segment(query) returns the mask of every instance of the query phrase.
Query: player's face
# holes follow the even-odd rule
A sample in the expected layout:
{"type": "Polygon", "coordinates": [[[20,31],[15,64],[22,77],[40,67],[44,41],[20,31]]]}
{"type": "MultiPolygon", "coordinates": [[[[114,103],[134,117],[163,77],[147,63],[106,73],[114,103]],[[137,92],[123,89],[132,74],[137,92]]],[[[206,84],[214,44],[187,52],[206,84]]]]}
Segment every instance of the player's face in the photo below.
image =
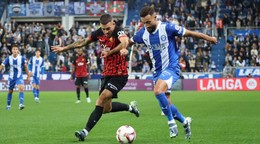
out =
{"type": "Polygon", "coordinates": [[[38,57],[39,57],[41,53],[40,51],[36,51],[35,53],[37,58],[38,57]]]}
{"type": "Polygon", "coordinates": [[[105,25],[101,24],[101,28],[103,32],[106,37],[111,37],[115,27],[115,22],[110,22],[106,24],[105,25]]]}
{"type": "Polygon", "coordinates": [[[156,15],[154,14],[152,15],[148,15],[144,17],[141,17],[141,20],[144,25],[149,33],[151,33],[155,31],[156,29],[157,24],[156,23],[156,15]]]}
{"type": "Polygon", "coordinates": [[[77,55],[82,55],[83,54],[83,50],[82,49],[78,49],[77,53],[79,54],[77,55]]]}
{"type": "Polygon", "coordinates": [[[12,51],[13,56],[17,56],[19,54],[19,50],[18,47],[14,47],[13,46],[12,51]]]}

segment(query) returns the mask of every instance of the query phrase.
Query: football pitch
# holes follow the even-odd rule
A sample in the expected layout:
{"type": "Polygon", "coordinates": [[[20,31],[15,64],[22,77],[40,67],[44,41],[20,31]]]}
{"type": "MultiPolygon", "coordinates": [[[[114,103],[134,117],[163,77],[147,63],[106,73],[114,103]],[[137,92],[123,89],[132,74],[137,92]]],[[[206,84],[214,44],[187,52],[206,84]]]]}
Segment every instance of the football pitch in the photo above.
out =
{"type": "MultiPolygon", "coordinates": [[[[77,141],[74,135],[75,130],[81,130],[85,125],[90,113],[94,110],[95,101],[98,96],[98,92],[90,92],[92,103],[87,103],[83,91],[81,94],[81,103],[75,105],[76,97],[75,92],[41,92],[41,103],[35,103],[31,92],[25,92],[25,110],[18,110],[18,94],[16,91],[13,95],[12,106],[10,111],[5,111],[6,101],[6,92],[1,92],[0,97],[0,144],[69,144],[82,143],[77,141]]],[[[190,144],[260,144],[260,92],[256,91],[246,92],[242,91],[236,92],[201,92],[191,91],[189,92],[173,91],[171,99],[183,114],[192,118],[192,138],[190,144]]],[[[119,92],[119,99],[113,100],[128,103],[132,100],[138,101],[138,107],[141,113],[139,118],[128,112],[122,112],[105,114],[91,132],[83,143],[98,144],[116,144],[117,142],[115,137],[116,131],[121,125],[131,125],[136,131],[137,136],[135,144],[169,144],[173,143],[180,144],[188,144],[184,137],[183,128],[178,121],[179,136],[174,139],[169,139],[169,134],[166,117],[161,116],[161,111],[157,101],[152,92],[130,91],[132,92],[119,92]]]]}

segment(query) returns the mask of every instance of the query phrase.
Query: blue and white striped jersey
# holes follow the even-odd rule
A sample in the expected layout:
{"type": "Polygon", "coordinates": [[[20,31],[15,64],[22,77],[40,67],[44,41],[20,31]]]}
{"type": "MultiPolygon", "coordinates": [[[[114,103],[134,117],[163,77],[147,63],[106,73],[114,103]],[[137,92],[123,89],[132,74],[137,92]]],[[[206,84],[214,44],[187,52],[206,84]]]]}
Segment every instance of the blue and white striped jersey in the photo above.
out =
{"type": "Polygon", "coordinates": [[[183,36],[185,33],[185,28],[182,27],[171,23],[167,23],[159,22],[157,28],[153,33],[149,33],[146,29],[145,27],[144,27],[136,33],[131,40],[134,42],[138,43],[142,43],[146,45],[148,47],[150,58],[152,62],[154,71],[154,75],[156,76],[160,75],[161,72],[167,68],[178,68],[179,50],[176,45],[175,36],[183,36]]]}
{"type": "Polygon", "coordinates": [[[2,65],[6,67],[6,66],[10,66],[9,75],[9,79],[15,79],[22,78],[23,74],[24,63],[25,64],[26,64],[26,60],[23,56],[19,55],[15,58],[14,59],[13,55],[9,56],[8,56],[2,64],[2,65]]]}
{"type": "Polygon", "coordinates": [[[40,76],[40,72],[43,76],[44,72],[44,61],[42,57],[36,58],[38,57],[34,56],[29,60],[29,71],[31,71],[33,76],[39,78],[40,76]]]}

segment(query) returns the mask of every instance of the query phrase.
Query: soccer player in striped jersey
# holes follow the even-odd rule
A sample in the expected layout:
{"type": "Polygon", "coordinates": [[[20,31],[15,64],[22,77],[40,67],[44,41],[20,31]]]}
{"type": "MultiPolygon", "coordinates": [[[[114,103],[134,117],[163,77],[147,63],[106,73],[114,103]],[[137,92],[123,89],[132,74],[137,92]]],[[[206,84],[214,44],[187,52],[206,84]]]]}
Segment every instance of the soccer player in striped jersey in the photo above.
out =
{"type": "Polygon", "coordinates": [[[149,53],[153,66],[153,79],[155,83],[154,90],[154,94],[156,97],[162,110],[166,116],[168,120],[168,124],[170,132],[170,137],[172,138],[178,136],[178,131],[176,123],[174,117],[181,122],[183,126],[185,131],[185,135],[186,139],[191,139],[191,131],[190,126],[191,120],[186,118],[181,114],[173,103],[170,105],[168,102],[166,95],[167,90],[171,88],[172,84],[176,82],[179,78],[181,73],[179,63],[178,61],[179,57],[179,50],[176,44],[175,36],[189,36],[201,39],[204,39],[215,44],[217,43],[217,39],[201,33],[191,31],[180,26],[169,23],[164,23],[156,19],[157,17],[153,8],[148,5],[141,10],[140,14],[141,20],[144,25],[144,27],[140,30],[131,38],[130,43],[141,43],[145,44],[148,48],[149,53]]]}
{"type": "Polygon", "coordinates": [[[93,42],[99,41],[102,49],[101,58],[104,58],[104,68],[102,74],[100,91],[98,99],[97,99],[95,108],[90,115],[87,123],[85,127],[82,131],[76,131],[75,135],[80,141],[84,141],[85,138],[94,127],[100,119],[104,113],[118,112],[123,111],[128,111],[132,113],[137,117],[139,117],[140,113],[137,107],[137,101],[132,101],[129,105],[124,103],[118,102],[112,102],[113,98],[118,98],[118,94],[128,81],[128,72],[126,62],[126,56],[128,52],[127,48],[129,39],[124,32],[121,27],[116,26],[116,24],[113,20],[113,17],[109,14],[103,14],[100,18],[100,28],[92,33],[87,38],[64,47],[52,46],[52,50],[55,52],[59,52],[67,50],[74,48],[80,48],[89,44],[93,42]]]}
{"type": "Polygon", "coordinates": [[[44,60],[41,56],[40,57],[41,53],[40,49],[36,49],[35,54],[36,55],[31,58],[30,57],[29,64],[29,70],[30,74],[32,77],[32,81],[33,91],[35,102],[39,103],[40,101],[39,97],[40,89],[40,80],[42,79],[44,72],[45,68],[44,67],[44,60]]]}
{"type": "Polygon", "coordinates": [[[0,71],[5,67],[9,66],[9,76],[8,80],[9,84],[9,89],[7,97],[7,105],[6,110],[10,110],[11,106],[12,95],[15,85],[17,85],[19,93],[19,101],[20,99],[19,109],[21,110],[25,108],[24,103],[24,86],[23,73],[23,69],[24,67],[27,74],[27,80],[30,81],[30,78],[27,64],[26,60],[23,56],[19,55],[19,50],[17,45],[13,45],[12,48],[12,55],[8,56],[0,66],[0,71]]]}

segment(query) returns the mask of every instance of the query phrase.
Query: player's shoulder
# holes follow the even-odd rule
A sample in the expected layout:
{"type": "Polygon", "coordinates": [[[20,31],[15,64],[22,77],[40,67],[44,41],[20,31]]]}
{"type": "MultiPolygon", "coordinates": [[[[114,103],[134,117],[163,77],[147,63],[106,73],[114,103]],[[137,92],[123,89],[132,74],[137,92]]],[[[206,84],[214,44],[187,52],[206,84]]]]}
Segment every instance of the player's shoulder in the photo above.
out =
{"type": "Polygon", "coordinates": [[[123,28],[119,26],[115,26],[115,28],[113,32],[113,36],[118,37],[122,35],[125,35],[123,28]]]}
{"type": "Polygon", "coordinates": [[[144,34],[145,30],[146,30],[145,27],[143,27],[136,32],[137,35],[140,35],[144,34]]]}

